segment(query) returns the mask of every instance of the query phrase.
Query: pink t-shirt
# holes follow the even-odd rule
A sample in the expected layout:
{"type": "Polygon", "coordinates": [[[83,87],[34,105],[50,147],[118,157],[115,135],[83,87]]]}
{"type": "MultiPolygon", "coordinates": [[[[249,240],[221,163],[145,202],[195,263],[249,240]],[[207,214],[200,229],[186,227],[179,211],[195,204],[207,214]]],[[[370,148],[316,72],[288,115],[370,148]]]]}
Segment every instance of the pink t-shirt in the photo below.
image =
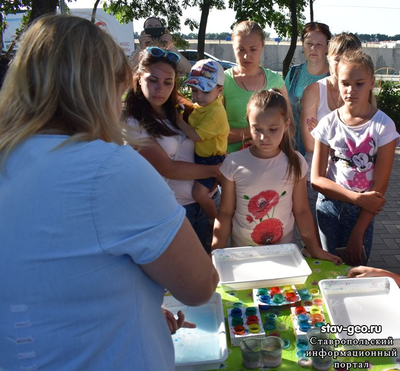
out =
{"type": "MultiPolygon", "coordinates": [[[[282,152],[270,159],[263,159],[253,156],[248,148],[244,150],[232,153],[226,158],[220,169],[222,174],[229,180],[235,182],[236,196],[236,208],[232,222],[231,246],[264,245],[282,243],[291,243],[294,239],[294,217],[292,211],[292,199],[294,184],[294,176],[287,180],[288,157],[282,152]]],[[[296,152],[300,159],[302,179],[306,175],[308,166],[302,155],[296,152]]]]}

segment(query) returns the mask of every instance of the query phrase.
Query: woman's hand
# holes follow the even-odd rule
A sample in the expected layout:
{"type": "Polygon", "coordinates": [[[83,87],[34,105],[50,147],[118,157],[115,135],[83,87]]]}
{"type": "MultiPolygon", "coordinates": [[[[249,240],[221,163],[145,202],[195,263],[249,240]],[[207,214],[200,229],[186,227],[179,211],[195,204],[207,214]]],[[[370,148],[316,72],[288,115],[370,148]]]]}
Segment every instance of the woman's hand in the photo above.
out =
{"type": "Polygon", "coordinates": [[[348,273],[348,277],[351,278],[371,277],[375,277],[386,276],[389,272],[384,270],[371,267],[361,266],[357,266],[359,267],[352,267],[348,273]]]}
{"type": "Polygon", "coordinates": [[[186,321],[185,322],[185,317],[182,311],[178,311],[177,316],[178,314],[178,319],[176,319],[172,312],[166,309],[162,308],[164,313],[165,318],[171,334],[175,334],[177,330],[183,327],[186,328],[196,328],[196,324],[186,321]]]}
{"type": "Polygon", "coordinates": [[[318,122],[316,118],[314,117],[310,117],[312,118],[307,119],[307,126],[309,131],[311,132],[318,124],[318,122]]]}
{"type": "Polygon", "coordinates": [[[162,35],[159,40],[164,47],[168,49],[173,45],[173,39],[171,34],[167,28],[165,34],[162,35]]]}
{"type": "Polygon", "coordinates": [[[142,31],[138,39],[139,39],[139,41],[140,49],[144,49],[150,45],[152,41],[152,39],[151,35],[147,34],[145,34],[145,31],[142,31]]]}

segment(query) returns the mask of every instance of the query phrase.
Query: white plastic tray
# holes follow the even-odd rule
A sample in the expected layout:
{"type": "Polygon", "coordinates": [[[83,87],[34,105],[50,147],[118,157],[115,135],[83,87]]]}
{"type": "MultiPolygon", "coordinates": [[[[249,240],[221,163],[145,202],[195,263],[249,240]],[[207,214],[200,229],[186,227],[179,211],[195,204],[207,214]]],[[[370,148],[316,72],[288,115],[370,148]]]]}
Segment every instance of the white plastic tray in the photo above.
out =
{"type": "Polygon", "coordinates": [[[220,283],[225,291],[234,290],[241,290],[276,286],[280,286],[304,283],[309,275],[311,274],[311,270],[296,244],[282,244],[280,245],[256,246],[236,247],[214,250],[212,253],[213,262],[220,276],[220,283]]]}
{"type": "Polygon", "coordinates": [[[350,325],[359,325],[361,326],[382,325],[382,332],[378,333],[374,332],[370,333],[359,333],[352,335],[344,331],[335,335],[340,339],[386,339],[391,336],[394,340],[394,345],[383,346],[379,345],[374,346],[370,345],[348,345],[344,348],[363,348],[367,349],[382,348],[392,348],[400,346],[400,316],[399,312],[400,304],[400,291],[397,285],[393,279],[388,277],[374,277],[370,278],[354,278],[344,279],[322,280],[318,283],[324,299],[325,305],[332,325],[342,325],[346,327],[350,325]]]}
{"type": "Polygon", "coordinates": [[[183,328],[179,329],[172,337],[174,343],[175,353],[175,370],[184,371],[211,370],[218,369],[223,362],[228,356],[226,333],[222,305],[221,295],[215,292],[209,302],[201,306],[195,307],[186,306],[171,296],[164,296],[163,307],[169,310],[176,315],[181,309],[185,316],[185,320],[196,323],[197,327],[193,329],[183,328]]]}

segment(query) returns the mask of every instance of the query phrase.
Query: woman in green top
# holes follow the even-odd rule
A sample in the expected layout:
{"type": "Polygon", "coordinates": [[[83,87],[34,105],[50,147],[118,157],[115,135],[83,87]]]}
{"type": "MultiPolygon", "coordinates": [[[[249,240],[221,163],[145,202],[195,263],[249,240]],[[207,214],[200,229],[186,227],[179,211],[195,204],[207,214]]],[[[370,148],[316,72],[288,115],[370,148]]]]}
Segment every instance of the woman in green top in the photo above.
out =
{"type": "MultiPolygon", "coordinates": [[[[260,61],[265,42],[265,36],[263,30],[257,23],[250,21],[244,21],[237,24],[234,29],[232,35],[233,47],[237,65],[234,67],[225,71],[225,80],[223,93],[229,124],[231,129],[228,139],[228,153],[234,152],[240,149],[243,145],[248,144],[251,137],[246,117],[246,109],[248,101],[254,92],[274,88],[278,88],[287,98],[287,91],[282,77],[277,73],[261,66],[260,61]]],[[[292,134],[294,134],[294,123],[292,113],[290,109],[289,116],[291,119],[291,124],[292,134]]]]}

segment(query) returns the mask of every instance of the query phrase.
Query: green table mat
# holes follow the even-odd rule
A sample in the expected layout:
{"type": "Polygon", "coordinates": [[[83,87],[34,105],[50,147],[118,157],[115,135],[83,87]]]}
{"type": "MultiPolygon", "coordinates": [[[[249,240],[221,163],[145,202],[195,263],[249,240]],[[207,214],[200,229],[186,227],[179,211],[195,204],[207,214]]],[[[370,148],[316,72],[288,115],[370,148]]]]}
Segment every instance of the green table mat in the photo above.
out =
{"type": "MultiPolygon", "coordinates": [[[[252,290],[246,290],[225,292],[222,287],[218,287],[216,291],[221,294],[222,298],[226,329],[227,333],[228,353],[228,357],[220,367],[220,370],[238,371],[247,370],[243,365],[240,347],[236,346],[232,347],[230,343],[229,327],[227,320],[227,309],[232,309],[234,301],[243,301],[245,307],[254,306],[252,294],[252,290]]],[[[287,305],[282,307],[273,307],[266,310],[261,310],[261,315],[263,323],[265,315],[269,312],[277,313],[278,317],[278,321],[284,323],[288,326],[288,330],[283,332],[275,330],[270,332],[279,332],[281,337],[290,341],[290,345],[288,349],[284,349],[282,353],[282,364],[276,368],[259,368],[255,370],[301,370],[312,369],[312,367],[303,367],[298,364],[297,351],[295,341],[295,336],[290,315],[290,309],[287,305]]],[[[295,285],[297,289],[306,288],[310,289],[315,288],[319,290],[318,282],[323,279],[331,279],[340,276],[346,276],[350,266],[342,265],[338,266],[326,261],[309,258],[306,259],[312,271],[312,273],[303,285],[295,285]]],[[[342,357],[337,359],[338,362],[348,362],[358,366],[358,369],[379,370],[400,370],[400,354],[396,357],[342,357]]],[[[330,321],[324,306],[324,315],[327,322],[330,321]]],[[[322,298],[320,293],[317,297],[322,298]]],[[[332,365],[331,370],[335,370],[332,365]]],[[[266,335],[270,334],[267,330],[266,335]]],[[[352,370],[357,369],[353,366],[352,370]]]]}

